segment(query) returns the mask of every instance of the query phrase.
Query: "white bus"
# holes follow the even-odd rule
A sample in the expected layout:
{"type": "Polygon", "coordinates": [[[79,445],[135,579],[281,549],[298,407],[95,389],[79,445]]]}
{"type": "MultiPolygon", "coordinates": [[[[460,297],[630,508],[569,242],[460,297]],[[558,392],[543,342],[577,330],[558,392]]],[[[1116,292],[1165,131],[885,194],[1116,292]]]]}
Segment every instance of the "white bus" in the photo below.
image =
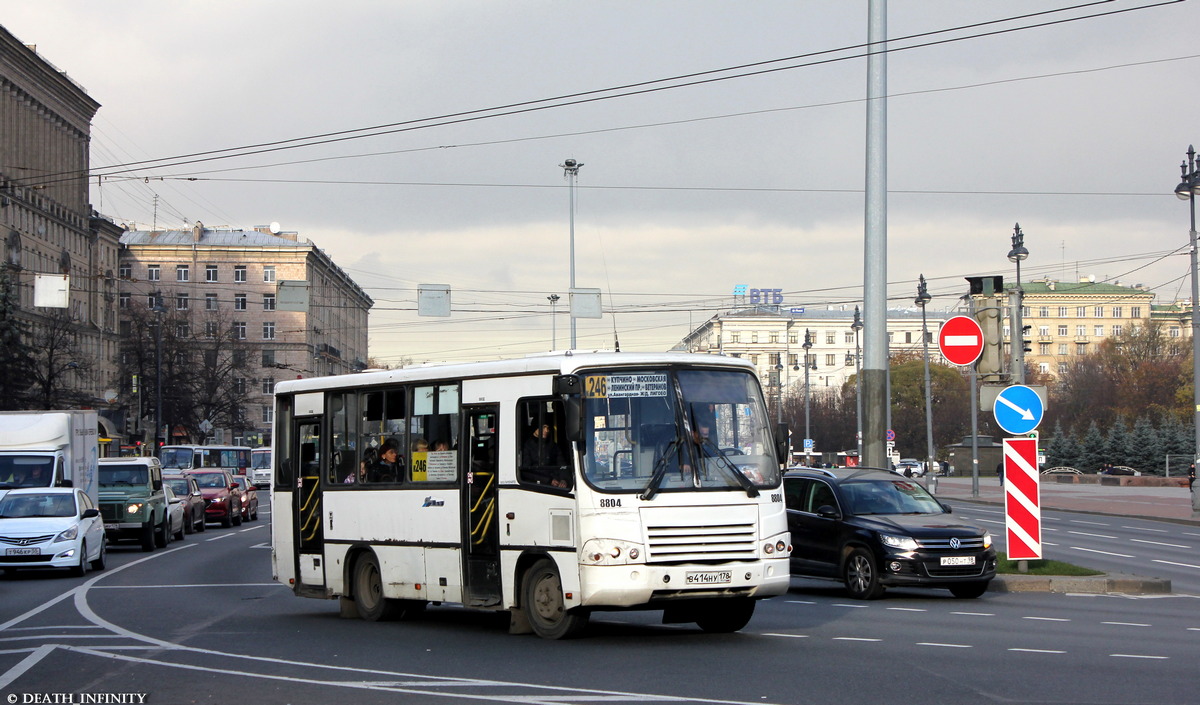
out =
{"type": "Polygon", "coordinates": [[[160,460],[165,474],[204,469],[223,469],[235,475],[245,475],[251,463],[251,448],[244,446],[218,445],[170,445],[160,448],[160,460]]]}
{"type": "Polygon", "coordinates": [[[788,590],[790,545],[778,463],[780,431],[771,427],[754,367],[743,361],[709,354],[567,353],[504,361],[421,367],[281,382],[276,387],[272,536],[273,575],[300,596],[339,599],[342,615],[374,620],[407,617],[432,602],[511,612],[510,631],[560,639],[582,630],[592,610],[663,609],[665,622],[694,622],[707,632],[739,631],[751,619],[756,601],[788,590]]]}

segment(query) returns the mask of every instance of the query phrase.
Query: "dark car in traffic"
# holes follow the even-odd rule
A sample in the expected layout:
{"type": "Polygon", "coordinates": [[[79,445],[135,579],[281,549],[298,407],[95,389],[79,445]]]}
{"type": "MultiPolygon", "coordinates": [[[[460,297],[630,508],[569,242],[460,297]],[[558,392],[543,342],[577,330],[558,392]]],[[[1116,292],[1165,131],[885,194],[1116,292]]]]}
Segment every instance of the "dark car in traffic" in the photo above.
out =
{"type": "Polygon", "coordinates": [[[218,522],[225,528],[241,524],[243,519],[241,503],[242,493],[238,484],[234,482],[231,474],[223,470],[196,470],[189,473],[196,481],[203,495],[206,505],[206,521],[211,522],[218,522]]]}
{"type": "Polygon", "coordinates": [[[256,520],[258,516],[259,500],[257,494],[257,489],[256,485],[250,482],[248,476],[234,475],[232,480],[238,484],[242,494],[242,499],[241,504],[243,521],[247,522],[256,520]]]}
{"type": "Polygon", "coordinates": [[[184,506],[184,533],[203,532],[206,527],[206,504],[205,499],[194,477],[190,475],[163,475],[163,482],[172,489],[176,497],[184,506]]]}
{"type": "Polygon", "coordinates": [[[905,586],[947,588],[959,598],[977,598],[985,592],[996,571],[997,556],[988,530],[954,516],[949,508],[927,492],[917,481],[878,469],[844,468],[791,470],[784,475],[784,494],[793,549],[789,565],[794,576],[841,580],[856,599],[873,599],[882,595],[886,586],[905,586]]]}

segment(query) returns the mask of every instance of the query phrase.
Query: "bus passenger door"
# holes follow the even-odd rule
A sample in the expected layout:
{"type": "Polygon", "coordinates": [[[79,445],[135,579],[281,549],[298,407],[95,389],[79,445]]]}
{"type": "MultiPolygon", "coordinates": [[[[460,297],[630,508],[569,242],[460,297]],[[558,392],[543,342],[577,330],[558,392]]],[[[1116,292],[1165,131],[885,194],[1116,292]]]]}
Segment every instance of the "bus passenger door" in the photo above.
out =
{"type": "Polygon", "coordinates": [[[497,515],[498,453],[499,435],[498,431],[499,405],[464,407],[464,417],[467,427],[461,437],[467,442],[466,467],[462,475],[463,487],[460,494],[464,505],[462,513],[466,524],[463,528],[464,582],[464,604],[476,607],[494,606],[501,603],[501,582],[499,558],[499,524],[497,515]]]}
{"type": "Polygon", "coordinates": [[[323,594],[326,584],[323,560],[323,537],[321,475],[322,450],[320,424],[320,419],[304,419],[295,421],[295,430],[292,437],[296,447],[292,449],[291,457],[298,459],[296,474],[296,488],[293,494],[293,508],[295,539],[298,561],[298,591],[316,590],[323,594]]]}

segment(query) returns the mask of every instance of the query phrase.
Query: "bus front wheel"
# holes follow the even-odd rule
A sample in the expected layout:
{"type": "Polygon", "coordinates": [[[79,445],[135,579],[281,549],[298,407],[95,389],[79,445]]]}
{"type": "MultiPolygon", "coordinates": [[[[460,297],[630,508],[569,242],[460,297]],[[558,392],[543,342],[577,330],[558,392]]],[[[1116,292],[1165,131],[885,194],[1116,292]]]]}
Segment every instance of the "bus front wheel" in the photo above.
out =
{"type": "Polygon", "coordinates": [[[738,631],[745,627],[753,615],[755,607],[755,601],[748,599],[727,599],[713,602],[695,621],[703,631],[711,633],[730,633],[738,631]]]}
{"type": "Polygon", "coordinates": [[[548,639],[557,639],[568,638],[577,634],[586,626],[589,618],[588,612],[581,610],[566,610],[560,577],[553,560],[542,559],[533,565],[527,573],[524,580],[523,603],[532,630],[540,637],[548,639]]]}

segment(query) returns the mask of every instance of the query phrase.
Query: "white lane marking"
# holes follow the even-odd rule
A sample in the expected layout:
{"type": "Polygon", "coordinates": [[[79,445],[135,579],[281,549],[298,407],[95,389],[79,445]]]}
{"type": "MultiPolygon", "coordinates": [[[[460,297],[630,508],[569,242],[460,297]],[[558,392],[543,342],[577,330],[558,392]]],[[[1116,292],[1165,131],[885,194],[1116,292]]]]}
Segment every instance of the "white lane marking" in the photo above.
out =
{"type": "Polygon", "coordinates": [[[1097,526],[1109,526],[1109,524],[1107,523],[1092,522],[1080,520],[1069,520],[1070,523],[1074,523],[1081,524],[1097,526]]]}
{"type": "Polygon", "coordinates": [[[1125,658],[1144,659],[1165,660],[1170,658],[1166,656],[1150,655],[1138,654],[1129,654],[1115,653],[1109,655],[1112,657],[1125,658]]]}
{"type": "Polygon", "coordinates": [[[1142,623],[1114,622],[1116,621],[1105,621],[1100,623],[1106,625],[1123,626],[1146,627],[1150,627],[1150,624],[1142,623]]]}
{"type": "Polygon", "coordinates": [[[243,533],[259,529],[265,528],[265,524],[258,524],[260,525],[253,526],[246,528],[239,529],[239,533],[243,533]]]}
{"type": "Polygon", "coordinates": [[[787,638],[809,638],[808,635],[791,634],[777,633],[765,633],[764,636],[771,636],[787,638]]]}
{"type": "Polygon", "coordinates": [[[925,642],[917,642],[916,645],[937,647],[954,648],[973,648],[973,645],[943,643],[925,642]]]}
{"type": "Polygon", "coordinates": [[[995,613],[964,612],[951,612],[950,614],[956,615],[969,616],[985,616],[990,617],[995,616],[995,613]]]}
{"type": "Polygon", "coordinates": [[[919,608],[895,607],[888,607],[887,610],[897,611],[916,612],[925,612],[928,610],[919,608]]]}
{"type": "Polygon", "coordinates": [[[1071,549],[1093,553],[1126,558],[1133,558],[1133,555],[1098,550],[1085,548],[1074,546],[1070,546],[1071,549]]]}
{"type": "Polygon", "coordinates": [[[0,676],[0,690],[7,690],[11,683],[31,668],[36,665],[57,648],[55,645],[47,644],[34,649],[27,657],[0,676]]]}
{"type": "Polygon", "coordinates": [[[1191,546],[1178,544],[1131,538],[1130,541],[1140,543],[1161,546],[1168,547],[1172,547],[1184,549],[1191,549],[1191,546]]]}
{"type": "Polygon", "coordinates": [[[228,533],[222,535],[211,538],[205,539],[206,542],[218,541],[224,539],[229,538],[236,535],[232,533],[228,533]]]}
{"type": "Polygon", "coordinates": [[[835,603],[831,606],[837,607],[852,608],[866,608],[868,605],[851,604],[841,603],[835,603]]]}
{"type": "Polygon", "coordinates": [[[785,602],[793,604],[803,604],[812,605],[817,603],[814,601],[790,600],[785,602]]]}
{"type": "Polygon", "coordinates": [[[1023,619],[1037,621],[1065,622],[1070,622],[1071,620],[1067,618],[1039,617],[1030,616],[1026,616],[1021,618],[1023,619]]]}
{"type": "Polygon", "coordinates": [[[239,588],[250,587],[284,587],[282,583],[274,582],[269,583],[197,584],[173,584],[151,585],[94,585],[92,589],[103,590],[146,589],[159,590],[182,588],[202,588],[206,589],[210,588],[227,587],[239,588]]]}
{"type": "Polygon", "coordinates": [[[1200,536],[1200,533],[1190,532],[1183,532],[1182,531],[1183,535],[1192,536],[1200,536]]]}
{"type": "Polygon", "coordinates": [[[1074,535],[1093,537],[1113,539],[1117,538],[1117,536],[1075,531],[1068,531],[1067,533],[1074,535]]]}
{"type": "Polygon", "coordinates": [[[1152,559],[1152,562],[1160,563],[1170,565],[1192,568],[1200,569],[1200,565],[1183,563],[1177,562],[1167,561],[1156,559],[1152,559]]]}
{"type": "Polygon", "coordinates": [[[834,637],[833,640],[857,641],[858,642],[879,642],[883,640],[876,638],[845,637],[834,637]]]}
{"type": "Polygon", "coordinates": [[[1164,533],[1168,533],[1168,530],[1162,529],[1140,527],[1130,526],[1122,526],[1121,528],[1143,531],[1151,532],[1164,533]]]}
{"type": "Polygon", "coordinates": [[[1038,649],[1026,648],[1009,648],[1008,651],[1032,653],[1049,654],[1064,654],[1068,652],[1061,650],[1038,649]]]}
{"type": "Polygon", "coordinates": [[[9,632],[28,631],[39,631],[62,629],[83,629],[88,630],[99,629],[99,627],[92,625],[49,625],[40,627],[20,627],[4,630],[9,632]]]}

